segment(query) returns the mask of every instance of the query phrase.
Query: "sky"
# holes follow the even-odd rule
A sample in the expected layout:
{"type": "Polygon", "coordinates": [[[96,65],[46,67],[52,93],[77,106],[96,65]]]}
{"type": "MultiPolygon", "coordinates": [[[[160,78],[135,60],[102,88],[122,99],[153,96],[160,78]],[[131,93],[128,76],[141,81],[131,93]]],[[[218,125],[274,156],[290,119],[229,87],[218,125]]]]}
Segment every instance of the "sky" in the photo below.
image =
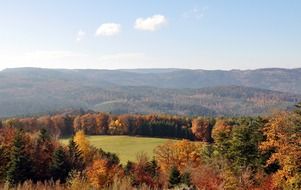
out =
{"type": "Polygon", "coordinates": [[[0,70],[7,68],[24,67],[83,69],[122,69],[145,68],[177,68],[219,70],[265,68],[269,67],[292,68],[301,67],[301,0],[295,0],[171,0],[71,0],[0,0],[0,70]]]}

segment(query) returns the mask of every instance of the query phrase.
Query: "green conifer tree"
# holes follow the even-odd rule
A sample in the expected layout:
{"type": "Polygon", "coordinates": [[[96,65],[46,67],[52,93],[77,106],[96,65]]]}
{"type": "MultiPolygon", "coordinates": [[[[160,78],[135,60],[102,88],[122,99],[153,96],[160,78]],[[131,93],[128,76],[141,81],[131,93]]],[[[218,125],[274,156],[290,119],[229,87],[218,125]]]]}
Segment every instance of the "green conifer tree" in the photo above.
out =
{"type": "Polygon", "coordinates": [[[169,182],[168,186],[170,187],[168,188],[173,188],[180,184],[181,182],[181,176],[179,170],[178,171],[177,167],[173,166],[171,169],[168,182],[169,182]]]}
{"type": "Polygon", "coordinates": [[[42,181],[49,180],[51,176],[51,174],[49,170],[52,159],[53,152],[55,147],[53,143],[51,142],[51,138],[47,130],[45,129],[41,129],[38,137],[35,144],[33,154],[34,167],[33,169],[35,174],[33,180],[36,181],[42,181]]]}
{"type": "Polygon", "coordinates": [[[58,181],[56,180],[60,180],[61,183],[65,183],[67,178],[70,171],[70,167],[66,158],[66,155],[64,151],[63,147],[60,146],[60,147],[55,150],[53,154],[53,157],[51,167],[51,171],[53,180],[58,181]]]}
{"type": "Polygon", "coordinates": [[[191,176],[189,172],[184,172],[181,176],[181,183],[187,185],[189,187],[192,185],[191,176]]]}
{"type": "Polygon", "coordinates": [[[38,140],[42,142],[49,141],[51,140],[49,139],[51,139],[49,134],[47,130],[43,128],[40,130],[40,131],[39,135],[38,140]]]}
{"type": "Polygon", "coordinates": [[[7,164],[9,160],[8,154],[7,153],[4,147],[0,145],[0,182],[4,181],[5,179],[5,173],[7,169],[7,164]]]}
{"type": "Polygon", "coordinates": [[[26,143],[24,139],[24,132],[20,130],[19,130],[16,135],[14,139],[13,145],[10,157],[10,162],[8,163],[8,167],[6,175],[6,178],[9,183],[13,185],[24,182],[26,180],[31,178],[32,176],[32,164],[31,160],[29,156],[26,152],[26,148],[25,145],[26,143]]]}
{"type": "Polygon", "coordinates": [[[126,175],[130,175],[131,174],[134,167],[134,163],[130,161],[127,161],[127,163],[124,168],[125,173],[126,175]]]}
{"type": "Polygon", "coordinates": [[[75,143],[73,138],[71,138],[69,142],[68,148],[69,152],[69,163],[71,167],[71,171],[72,170],[82,171],[84,167],[83,157],[81,151],[79,149],[78,145],[75,143]]]}

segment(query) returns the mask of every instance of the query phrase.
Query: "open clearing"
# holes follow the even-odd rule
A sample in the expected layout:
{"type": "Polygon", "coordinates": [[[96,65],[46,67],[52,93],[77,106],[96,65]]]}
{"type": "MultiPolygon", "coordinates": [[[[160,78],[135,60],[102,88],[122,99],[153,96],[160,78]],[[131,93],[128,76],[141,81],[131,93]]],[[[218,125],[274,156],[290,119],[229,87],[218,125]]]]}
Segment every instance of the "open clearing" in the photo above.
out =
{"type": "MultiPolygon", "coordinates": [[[[171,139],[157,138],[140,137],[124,136],[87,136],[88,139],[92,145],[98,148],[102,148],[103,150],[115,153],[119,156],[121,163],[124,164],[129,160],[132,161],[136,161],[136,157],[137,153],[141,152],[145,152],[151,159],[153,156],[153,151],[157,146],[162,144],[171,139]]],[[[62,142],[66,144],[68,143],[68,139],[63,139],[62,142]]],[[[176,140],[171,140],[174,141],[176,140]]]]}

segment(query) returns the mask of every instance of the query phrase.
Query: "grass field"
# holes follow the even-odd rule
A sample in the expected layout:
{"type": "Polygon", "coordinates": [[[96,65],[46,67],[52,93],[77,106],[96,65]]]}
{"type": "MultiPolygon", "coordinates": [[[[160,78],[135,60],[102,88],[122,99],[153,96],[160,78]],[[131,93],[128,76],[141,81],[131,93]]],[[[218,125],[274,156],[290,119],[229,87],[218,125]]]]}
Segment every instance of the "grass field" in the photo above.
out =
{"type": "MultiPolygon", "coordinates": [[[[98,148],[102,148],[103,150],[115,153],[119,156],[121,163],[125,164],[128,160],[132,161],[136,161],[136,157],[137,153],[141,152],[145,152],[151,159],[152,157],[154,148],[161,144],[162,144],[169,140],[170,139],[156,138],[137,137],[125,136],[87,136],[88,139],[92,145],[98,148]]],[[[67,144],[68,143],[68,139],[63,139],[62,142],[67,144]]]]}

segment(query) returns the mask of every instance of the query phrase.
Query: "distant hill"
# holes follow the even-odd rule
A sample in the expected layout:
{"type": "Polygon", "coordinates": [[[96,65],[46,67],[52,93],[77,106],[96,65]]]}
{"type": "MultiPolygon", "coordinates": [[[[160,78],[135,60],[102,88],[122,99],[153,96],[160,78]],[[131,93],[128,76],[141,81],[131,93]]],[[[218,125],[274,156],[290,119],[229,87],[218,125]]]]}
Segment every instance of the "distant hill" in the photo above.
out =
{"type": "Polygon", "coordinates": [[[301,100],[301,79],[301,69],[265,69],[241,71],[237,70],[225,71],[188,70],[178,69],[158,69],[118,70],[77,70],[23,68],[19,69],[7,69],[0,72],[0,117],[5,117],[19,115],[27,115],[52,112],[64,109],[76,109],[80,108],[117,113],[149,113],[154,112],[176,114],[203,115],[255,115],[269,112],[274,109],[286,109],[301,100]]]}
{"type": "Polygon", "coordinates": [[[226,86],[236,85],[237,86],[244,86],[278,91],[299,94],[301,94],[301,68],[297,69],[281,69],[273,68],[269,69],[247,70],[233,70],[229,71],[215,70],[198,70],[176,69],[139,69],[117,70],[65,70],[61,69],[55,70],[47,69],[25,68],[21,68],[17,69],[7,69],[1,72],[0,73],[0,79],[5,81],[10,80],[13,82],[18,82],[22,79],[27,80],[40,80],[45,81],[53,79],[69,81],[84,80],[86,81],[80,81],[89,85],[94,85],[104,87],[108,85],[127,86],[148,86],[162,88],[176,88],[180,89],[185,88],[192,88],[196,89],[205,87],[226,86]]]}

